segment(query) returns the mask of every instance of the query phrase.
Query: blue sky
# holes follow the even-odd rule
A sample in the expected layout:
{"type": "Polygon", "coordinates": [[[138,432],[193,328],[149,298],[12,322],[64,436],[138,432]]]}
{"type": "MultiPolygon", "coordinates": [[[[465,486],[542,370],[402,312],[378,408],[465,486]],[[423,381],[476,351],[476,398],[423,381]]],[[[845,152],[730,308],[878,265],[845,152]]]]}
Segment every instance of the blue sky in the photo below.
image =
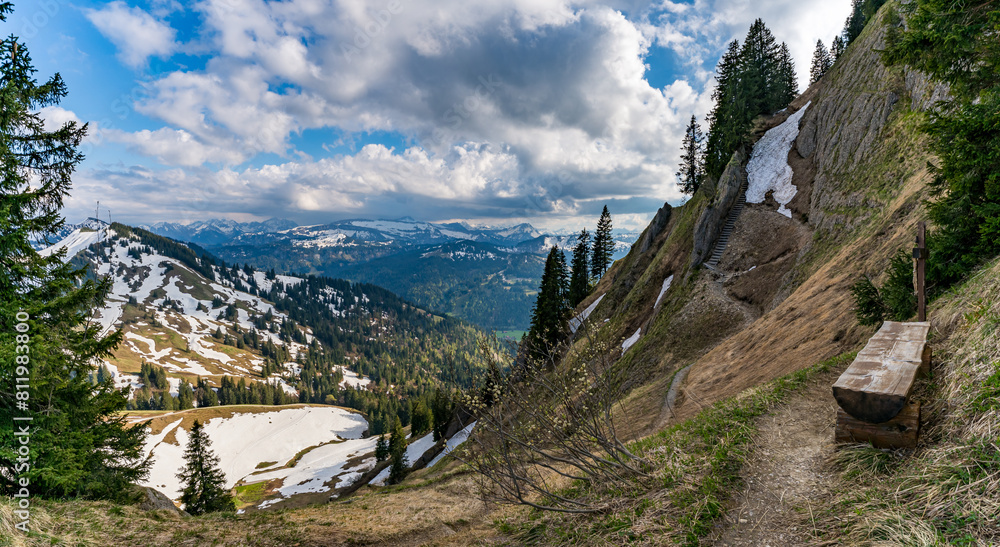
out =
{"type": "Polygon", "coordinates": [[[755,18],[763,18],[777,39],[790,45],[803,88],[816,39],[829,43],[839,31],[850,9],[850,0],[696,0],[689,2],[522,0],[290,0],[143,0],[21,0],[4,26],[28,45],[41,79],[59,71],[67,82],[70,94],[63,103],[42,113],[53,126],[73,119],[91,123],[91,133],[65,214],[71,223],[93,213],[97,200],[118,220],[131,223],[188,222],[216,217],[250,221],[282,216],[303,224],[361,217],[393,218],[408,215],[422,220],[506,224],[528,221],[542,228],[566,230],[592,224],[606,202],[620,227],[641,229],[662,202],[681,203],[675,176],[683,128],[693,113],[702,121],[710,106],[714,67],[727,41],[741,39],[755,18]]]}

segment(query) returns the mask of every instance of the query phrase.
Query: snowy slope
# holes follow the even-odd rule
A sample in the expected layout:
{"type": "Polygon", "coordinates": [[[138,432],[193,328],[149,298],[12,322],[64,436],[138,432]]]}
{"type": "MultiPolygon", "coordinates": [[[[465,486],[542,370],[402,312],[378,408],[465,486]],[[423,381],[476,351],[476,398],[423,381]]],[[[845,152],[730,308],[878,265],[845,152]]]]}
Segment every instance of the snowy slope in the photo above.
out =
{"type": "MultiPolygon", "coordinates": [[[[361,434],[369,428],[366,420],[358,414],[334,407],[275,408],[272,412],[239,412],[238,407],[231,417],[210,418],[205,424],[205,431],[212,443],[212,450],[220,459],[220,466],[226,476],[227,487],[231,487],[255,471],[260,463],[271,462],[283,465],[304,449],[331,441],[339,443],[326,446],[349,446],[357,450],[369,451],[374,449],[374,439],[361,440],[361,434]]],[[[188,431],[180,425],[184,414],[199,412],[195,410],[174,414],[178,420],[147,441],[146,452],[153,456],[153,464],[149,478],[142,484],[156,488],[175,500],[179,498],[181,487],[175,475],[183,465],[183,450],[189,438],[188,431]],[[164,440],[172,430],[176,441],[172,443],[164,440]]],[[[309,465],[311,470],[316,468],[316,460],[303,458],[295,468],[273,471],[264,478],[287,477],[303,478],[303,466],[309,465]]],[[[345,453],[339,457],[328,453],[319,467],[332,469],[343,465],[347,458],[345,453]]],[[[287,491],[292,493],[297,485],[286,480],[287,491]]],[[[248,482],[258,482],[263,475],[249,478],[248,482]]]]}

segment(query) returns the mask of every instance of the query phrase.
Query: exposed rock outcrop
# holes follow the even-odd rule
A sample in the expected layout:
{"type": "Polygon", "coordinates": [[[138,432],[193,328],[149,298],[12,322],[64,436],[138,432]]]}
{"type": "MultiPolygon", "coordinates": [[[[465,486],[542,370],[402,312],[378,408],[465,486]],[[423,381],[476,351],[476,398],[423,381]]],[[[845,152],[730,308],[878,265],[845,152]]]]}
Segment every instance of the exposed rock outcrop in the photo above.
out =
{"type": "Polygon", "coordinates": [[[672,208],[669,203],[665,203],[657,212],[639,242],[639,252],[644,253],[648,250],[655,239],[664,229],[668,225],[672,212],[672,208]]]}
{"type": "Polygon", "coordinates": [[[709,256],[728,216],[730,210],[736,202],[745,176],[743,171],[744,153],[736,151],[720,178],[718,183],[714,185],[707,185],[701,189],[711,193],[709,204],[702,213],[695,226],[694,233],[694,247],[691,259],[691,265],[697,265],[703,263],[709,256]]]}
{"type": "Polygon", "coordinates": [[[136,506],[143,511],[166,511],[178,516],[191,516],[186,512],[179,508],[163,493],[151,487],[139,486],[135,486],[136,489],[142,497],[140,502],[136,506]]]}

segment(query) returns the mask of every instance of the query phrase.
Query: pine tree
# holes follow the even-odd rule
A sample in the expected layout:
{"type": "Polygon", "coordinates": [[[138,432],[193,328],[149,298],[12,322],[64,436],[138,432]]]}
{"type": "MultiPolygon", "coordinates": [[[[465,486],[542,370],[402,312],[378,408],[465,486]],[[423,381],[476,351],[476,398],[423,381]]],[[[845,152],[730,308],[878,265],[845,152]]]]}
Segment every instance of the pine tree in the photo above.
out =
{"type": "Polygon", "coordinates": [[[779,53],[778,75],[777,76],[779,84],[777,100],[778,104],[786,106],[798,95],[798,81],[793,60],[786,43],[782,42],[779,53]]]}
{"type": "Polygon", "coordinates": [[[736,40],[730,42],[716,69],[716,87],[713,93],[714,106],[709,115],[709,131],[706,147],[706,174],[717,177],[721,174],[734,150],[740,145],[745,128],[739,127],[736,120],[738,113],[746,108],[745,101],[739,96],[740,82],[740,43],[736,40]]]}
{"type": "Polygon", "coordinates": [[[377,440],[375,450],[375,457],[377,462],[381,462],[387,459],[390,456],[389,445],[384,433],[379,435],[379,437],[377,440]]]}
{"type": "MultiPolygon", "coordinates": [[[[29,481],[33,497],[98,497],[124,499],[130,495],[129,484],[144,479],[150,466],[143,460],[144,429],[128,427],[120,411],[128,406],[124,391],[115,389],[110,382],[94,384],[90,379],[97,374],[97,364],[117,347],[122,337],[119,331],[102,338],[91,320],[93,310],[102,307],[111,282],[87,279],[85,270],[63,262],[65,251],[42,257],[30,246],[31,239],[52,237],[65,224],[59,212],[71,187],[71,175],[84,156],[78,150],[88,128],[71,121],[53,131],[46,131],[39,110],[58,105],[67,94],[66,84],[58,74],[39,86],[28,50],[14,35],[0,41],[0,161],[3,167],[0,171],[0,375],[7,383],[0,393],[0,491],[11,496],[21,487],[17,479],[29,481]],[[17,462],[13,416],[30,416],[31,467],[15,473],[17,462]],[[31,376],[27,401],[16,411],[13,378],[31,376]],[[27,332],[17,331],[17,325],[25,325],[27,332]]],[[[0,3],[0,22],[14,9],[8,1],[0,3]]]]}
{"type": "Polygon", "coordinates": [[[219,511],[235,511],[235,502],[225,486],[226,477],[219,467],[219,458],[211,451],[211,442],[204,430],[203,426],[197,419],[193,425],[184,455],[186,464],[176,476],[184,485],[181,500],[187,512],[196,515],[219,511]]]}
{"type": "Polygon", "coordinates": [[[833,62],[835,62],[839,59],[846,49],[846,45],[842,37],[839,35],[834,38],[832,42],[830,54],[833,62]]]}
{"type": "Polygon", "coordinates": [[[702,143],[704,137],[696,118],[693,114],[686,130],[682,145],[681,168],[676,174],[680,182],[681,192],[688,195],[693,195],[698,189],[704,176],[704,152],[702,143]]]}
{"type": "Polygon", "coordinates": [[[404,479],[408,471],[409,463],[406,451],[407,445],[400,421],[397,419],[394,423],[389,442],[389,450],[392,463],[391,462],[390,473],[388,481],[389,484],[397,484],[404,479]]]}
{"type": "Polygon", "coordinates": [[[593,277],[601,278],[611,265],[614,248],[614,243],[612,231],[612,220],[607,206],[605,205],[598,223],[593,240],[593,246],[591,264],[591,270],[593,277]]]}
{"type": "Polygon", "coordinates": [[[553,245],[547,258],[536,302],[532,311],[531,326],[528,335],[528,339],[532,354],[536,357],[542,358],[546,356],[557,346],[564,336],[565,324],[568,314],[567,302],[564,296],[562,281],[565,277],[564,258],[560,259],[562,252],[553,245]]]}
{"type": "Polygon", "coordinates": [[[434,436],[433,438],[435,442],[441,441],[445,436],[448,427],[454,413],[454,405],[451,398],[444,390],[436,389],[432,404],[432,408],[434,427],[434,436]]]}
{"type": "Polygon", "coordinates": [[[814,83],[820,79],[832,65],[830,54],[822,40],[818,40],[815,48],[810,71],[810,84],[814,83]]]}
{"type": "Polygon", "coordinates": [[[590,291],[590,273],[588,261],[590,249],[590,235],[584,227],[578,236],[576,244],[574,248],[571,264],[570,286],[568,299],[570,308],[574,308],[587,297],[590,291]]]}

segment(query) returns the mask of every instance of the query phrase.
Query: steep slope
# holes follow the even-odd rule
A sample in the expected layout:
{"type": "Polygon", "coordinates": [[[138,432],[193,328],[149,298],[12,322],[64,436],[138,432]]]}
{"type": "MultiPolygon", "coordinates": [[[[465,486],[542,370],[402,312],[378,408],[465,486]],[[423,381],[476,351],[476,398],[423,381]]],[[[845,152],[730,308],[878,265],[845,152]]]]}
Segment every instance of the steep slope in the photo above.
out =
{"type": "Polygon", "coordinates": [[[755,134],[760,141],[746,157],[738,153],[717,183],[705,185],[689,202],[673,210],[668,223],[658,234],[652,225],[642,239],[652,242],[644,252],[639,244],[608,273],[582,307],[605,295],[589,320],[598,338],[621,350],[621,341],[639,336],[621,355],[619,366],[631,369],[638,388],[630,395],[629,418],[634,433],[653,431],[668,421],[690,416],[710,403],[852,349],[868,332],[855,326],[848,287],[864,272],[879,276],[893,251],[905,247],[923,213],[918,204],[926,195],[928,151],[918,128],[923,111],[945,92],[916,73],[883,67],[878,52],[884,45],[885,21],[879,20],[865,31],[826,76],[775,116],[757,120],[755,134]],[[710,256],[732,206],[736,203],[747,160],[751,165],[746,206],[737,220],[715,270],[700,267],[710,256]],[[689,364],[673,405],[663,404],[674,373],[689,364]],[[669,289],[661,296],[662,282],[673,275],[669,289]]]}

